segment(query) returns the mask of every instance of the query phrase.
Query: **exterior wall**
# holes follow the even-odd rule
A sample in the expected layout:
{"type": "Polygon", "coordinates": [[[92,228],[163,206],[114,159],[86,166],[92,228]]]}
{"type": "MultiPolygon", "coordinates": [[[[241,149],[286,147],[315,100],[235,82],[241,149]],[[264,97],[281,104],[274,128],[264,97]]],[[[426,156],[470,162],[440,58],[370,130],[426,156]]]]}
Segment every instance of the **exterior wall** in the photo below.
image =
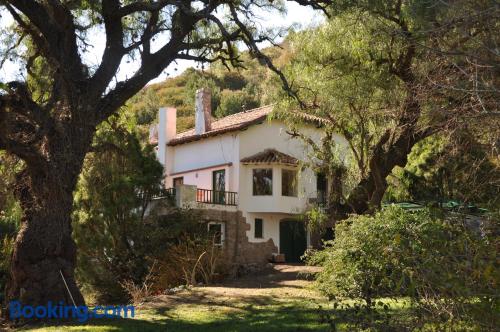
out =
{"type": "Polygon", "coordinates": [[[246,220],[249,225],[249,229],[246,231],[246,235],[250,242],[258,243],[267,241],[271,238],[276,245],[279,249],[279,222],[283,216],[275,214],[267,213],[244,213],[246,220]],[[263,237],[262,239],[254,237],[255,225],[255,218],[259,218],[263,220],[263,237]]]}
{"type": "MultiPolygon", "coordinates": [[[[308,198],[316,198],[316,176],[310,168],[298,172],[298,197],[281,196],[281,172],[282,168],[300,169],[281,165],[244,165],[240,163],[240,159],[262,151],[269,148],[273,148],[303,161],[308,158],[309,148],[299,139],[293,138],[286,133],[287,128],[283,122],[274,120],[251,126],[246,130],[203,139],[184,144],[168,147],[168,154],[171,158],[166,167],[165,187],[173,187],[173,178],[182,176],[185,184],[194,185],[202,189],[212,189],[212,171],[226,169],[226,191],[238,192],[239,210],[246,212],[264,213],[269,212],[293,214],[301,213],[306,209],[308,198]],[[253,196],[252,189],[252,168],[273,168],[273,196],[253,196]],[[194,169],[205,168],[200,170],[194,169]]],[[[315,141],[319,141],[322,135],[322,131],[314,126],[303,126],[301,132],[309,136],[315,141]]],[[[342,137],[338,135],[338,141],[347,148],[347,144],[342,137]]]]}
{"type": "Polygon", "coordinates": [[[176,108],[160,108],[159,111],[158,136],[158,142],[157,157],[160,163],[165,166],[165,172],[169,172],[173,155],[172,154],[172,149],[165,144],[176,136],[176,108]]]}
{"type": "Polygon", "coordinates": [[[165,187],[172,187],[174,177],[184,177],[184,184],[195,185],[203,189],[212,189],[212,174],[213,170],[226,169],[226,191],[238,191],[238,186],[236,182],[239,162],[237,158],[239,141],[238,133],[234,133],[204,139],[171,147],[173,156],[171,166],[171,170],[166,174],[165,183],[165,187]],[[211,167],[218,165],[227,164],[232,162],[232,166],[227,166],[211,167]],[[196,171],[191,170],[201,168],[207,168],[205,169],[196,171]]]}
{"type": "Polygon", "coordinates": [[[184,184],[189,185],[195,185],[201,189],[212,189],[212,172],[219,170],[225,170],[226,174],[226,182],[225,191],[232,191],[231,188],[230,174],[232,174],[233,170],[233,166],[225,166],[221,166],[208,168],[201,170],[194,171],[167,176],[166,187],[173,187],[173,179],[177,177],[183,177],[184,184]]]}
{"type": "Polygon", "coordinates": [[[269,262],[273,253],[278,253],[278,248],[272,239],[256,243],[251,243],[247,237],[247,233],[250,228],[250,225],[240,211],[233,212],[216,210],[204,210],[197,210],[202,218],[201,222],[220,222],[224,223],[224,231],[225,235],[223,247],[225,254],[227,260],[236,266],[253,264],[261,266],[269,262]]]}
{"type": "MultiPolygon", "coordinates": [[[[298,184],[298,197],[281,196],[281,169],[290,167],[279,165],[260,165],[240,165],[239,181],[239,196],[240,202],[239,209],[246,212],[263,213],[269,212],[294,214],[301,213],[306,209],[308,198],[316,198],[316,176],[312,170],[307,168],[298,172],[299,179],[298,184]],[[252,189],[252,172],[253,168],[273,168],[273,196],[253,196],[252,189]]],[[[288,134],[286,125],[280,121],[274,120],[252,126],[240,134],[239,159],[255,154],[269,148],[273,148],[279,151],[292,156],[302,161],[307,160],[310,149],[303,141],[297,138],[293,138],[288,134]]],[[[300,131],[318,143],[323,135],[321,130],[313,126],[303,126],[300,131]]],[[[336,140],[347,149],[347,142],[339,135],[336,140]]]]}
{"type": "MultiPolygon", "coordinates": [[[[191,212],[199,215],[199,222],[207,224],[207,232],[208,230],[208,223],[213,222],[222,223],[224,226],[224,234],[223,249],[226,262],[233,266],[235,273],[242,266],[253,265],[261,267],[270,261],[273,253],[278,253],[278,248],[271,238],[257,243],[253,243],[249,241],[247,234],[251,226],[246,220],[241,211],[237,211],[235,207],[211,205],[194,204],[191,208],[191,212]]],[[[146,217],[153,215],[168,215],[176,212],[177,208],[175,203],[166,198],[156,199],[151,201],[147,208],[146,217]]]]}
{"type": "MultiPolygon", "coordinates": [[[[280,243],[280,222],[284,219],[296,218],[298,216],[295,214],[288,214],[266,213],[243,213],[247,223],[249,226],[246,232],[246,236],[249,242],[254,243],[260,243],[267,242],[270,240],[272,240],[278,250],[276,253],[279,253],[280,243]],[[263,220],[263,238],[254,238],[255,224],[255,218],[259,218],[263,220]]],[[[307,234],[307,243],[309,247],[310,241],[310,236],[311,235],[307,234]]]]}
{"type": "Polygon", "coordinates": [[[316,193],[316,176],[312,171],[308,170],[300,171],[299,167],[292,167],[280,165],[265,165],[260,164],[256,165],[241,165],[240,174],[240,189],[239,193],[240,203],[240,209],[247,212],[276,213],[297,214],[301,213],[305,210],[307,203],[308,197],[315,197],[316,193]],[[272,168],[273,172],[273,188],[272,195],[253,195],[253,187],[252,178],[254,169],[259,169],[261,168],[272,168]],[[297,171],[298,175],[298,197],[282,196],[282,169],[292,169],[297,171]]]}
{"type": "MultiPolygon", "coordinates": [[[[172,187],[173,178],[183,176],[185,185],[194,185],[203,189],[212,189],[212,172],[221,169],[226,170],[226,191],[238,192],[238,207],[226,208],[202,204],[191,207],[201,209],[203,218],[213,221],[223,221],[227,223],[226,235],[228,250],[236,250],[238,257],[234,257],[235,262],[250,262],[254,260],[265,260],[273,253],[279,253],[279,224],[282,219],[293,217],[304,212],[310,198],[316,198],[316,174],[309,168],[300,171],[300,166],[296,167],[281,165],[244,165],[240,163],[241,159],[270,148],[275,149],[303,161],[308,159],[309,147],[298,138],[293,138],[286,133],[287,129],[283,122],[273,120],[251,126],[245,130],[213,137],[169,147],[169,155],[173,156],[170,164],[166,167],[168,171],[165,181],[165,187],[172,187]],[[252,196],[252,172],[253,168],[273,168],[273,196],[252,196]],[[281,169],[294,169],[298,171],[298,197],[281,196],[281,169]],[[263,239],[254,239],[254,218],[263,218],[263,239]],[[213,166],[232,163],[232,166],[213,166]],[[191,170],[207,167],[201,170],[191,170]]],[[[304,126],[300,131],[319,143],[323,131],[313,126],[304,126]]],[[[336,141],[347,150],[347,142],[339,134],[336,141]]],[[[311,235],[307,234],[308,245],[311,245],[311,235]]]]}

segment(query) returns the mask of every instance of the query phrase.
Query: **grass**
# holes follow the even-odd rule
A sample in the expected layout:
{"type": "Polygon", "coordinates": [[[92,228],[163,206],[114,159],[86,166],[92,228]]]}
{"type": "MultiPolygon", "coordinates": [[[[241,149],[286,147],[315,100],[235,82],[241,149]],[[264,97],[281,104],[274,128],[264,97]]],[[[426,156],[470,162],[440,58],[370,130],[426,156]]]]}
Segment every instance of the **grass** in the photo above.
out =
{"type": "MultiPolygon", "coordinates": [[[[410,322],[416,318],[412,316],[411,303],[406,299],[377,299],[383,302],[374,316],[370,316],[362,309],[357,308],[355,301],[344,301],[334,309],[327,299],[311,289],[311,279],[297,273],[308,267],[292,266],[276,266],[270,273],[259,276],[251,276],[216,286],[206,287],[196,287],[171,295],[163,295],[152,298],[143,305],[136,306],[134,318],[96,319],[80,324],[26,326],[20,330],[36,332],[75,331],[165,331],[169,332],[182,331],[220,332],[231,331],[261,331],[265,332],[284,331],[331,331],[334,324],[337,331],[352,331],[356,330],[377,331],[409,331],[409,326],[415,326],[410,322]],[[388,305],[384,311],[383,304],[388,305]]],[[[421,331],[482,331],[479,327],[466,324],[446,328],[430,323],[422,327],[421,331]]]]}
{"type": "Polygon", "coordinates": [[[199,331],[207,332],[214,331],[322,331],[329,331],[329,325],[321,319],[327,311],[327,299],[310,289],[311,281],[307,276],[297,274],[311,268],[298,266],[286,266],[282,265],[260,275],[241,278],[221,285],[209,287],[196,287],[171,295],[162,295],[154,298],[143,305],[137,306],[135,312],[136,316],[132,319],[95,319],[84,324],[78,324],[26,327],[25,331],[47,332],[60,331],[199,331]]]}
{"type": "Polygon", "coordinates": [[[328,331],[328,325],[321,322],[321,313],[316,302],[303,299],[293,299],[277,300],[265,298],[260,300],[258,304],[245,301],[234,302],[222,305],[218,303],[212,305],[205,303],[195,304],[191,303],[185,304],[178,304],[173,307],[152,308],[136,309],[136,317],[132,319],[96,319],[85,324],[79,324],[55,326],[40,326],[25,330],[40,332],[67,331],[193,331],[209,332],[214,331],[317,331],[328,331]]]}

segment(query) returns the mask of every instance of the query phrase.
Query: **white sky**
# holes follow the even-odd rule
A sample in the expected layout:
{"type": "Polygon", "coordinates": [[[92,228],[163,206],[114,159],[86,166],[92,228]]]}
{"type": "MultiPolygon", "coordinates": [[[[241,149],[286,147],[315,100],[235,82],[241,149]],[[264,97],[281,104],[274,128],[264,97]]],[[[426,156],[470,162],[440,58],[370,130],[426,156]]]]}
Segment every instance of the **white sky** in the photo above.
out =
{"type": "MultiPolygon", "coordinates": [[[[293,25],[297,28],[320,24],[324,20],[320,13],[309,8],[301,6],[293,2],[286,2],[287,14],[283,16],[276,13],[262,13],[261,18],[258,23],[264,28],[284,27],[287,28],[293,25]]],[[[97,31],[90,37],[93,47],[89,53],[84,55],[84,61],[89,64],[99,65],[105,44],[102,32],[97,31]]],[[[172,77],[181,74],[187,67],[193,67],[197,64],[191,61],[181,60],[176,64],[172,64],[158,77],[149,83],[164,81],[168,76],[172,77]]],[[[19,73],[19,67],[13,62],[7,61],[0,70],[0,81],[14,80],[19,73]]],[[[120,81],[132,76],[139,66],[139,62],[128,62],[124,59],[116,78],[120,81]]],[[[4,15],[0,19],[0,26],[5,26],[12,23],[12,18],[4,15]]],[[[260,46],[266,46],[265,44],[260,46]]]]}

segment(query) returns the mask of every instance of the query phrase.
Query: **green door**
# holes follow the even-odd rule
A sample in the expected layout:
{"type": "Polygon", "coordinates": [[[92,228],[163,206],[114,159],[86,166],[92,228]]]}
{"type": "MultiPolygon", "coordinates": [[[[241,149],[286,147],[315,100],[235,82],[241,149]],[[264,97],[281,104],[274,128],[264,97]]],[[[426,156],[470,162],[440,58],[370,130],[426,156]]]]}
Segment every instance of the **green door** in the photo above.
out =
{"type": "Polygon", "coordinates": [[[300,258],[304,253],[306,249],[307,245],[306,234],[305,226],[303,222],[292,220],[284,220],[280,222],[280,253],[285,254],[285,258],[286,262],[300,262],[300,258]]]}

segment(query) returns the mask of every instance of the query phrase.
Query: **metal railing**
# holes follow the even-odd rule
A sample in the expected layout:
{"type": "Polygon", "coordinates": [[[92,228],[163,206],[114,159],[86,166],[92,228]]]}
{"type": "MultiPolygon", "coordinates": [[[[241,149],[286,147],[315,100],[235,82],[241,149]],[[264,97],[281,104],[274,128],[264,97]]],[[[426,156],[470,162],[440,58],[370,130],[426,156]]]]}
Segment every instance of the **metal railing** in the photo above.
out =
{"type": "Polygon", "coordinates": [[[196,201],[202,203],[216,204],[223,205],[233,205],[233,206],[237,205],[237,193],[235,192],[221,191],[217,191],[205,189],[197,189],[196,201]]]}
{"type": "Polygon", "coordinates": [[[176,192],[175,188],[161,188],[157,193],[152,196],[152,198],[169,198],[174,199],[176,194],[176,192]]]}

